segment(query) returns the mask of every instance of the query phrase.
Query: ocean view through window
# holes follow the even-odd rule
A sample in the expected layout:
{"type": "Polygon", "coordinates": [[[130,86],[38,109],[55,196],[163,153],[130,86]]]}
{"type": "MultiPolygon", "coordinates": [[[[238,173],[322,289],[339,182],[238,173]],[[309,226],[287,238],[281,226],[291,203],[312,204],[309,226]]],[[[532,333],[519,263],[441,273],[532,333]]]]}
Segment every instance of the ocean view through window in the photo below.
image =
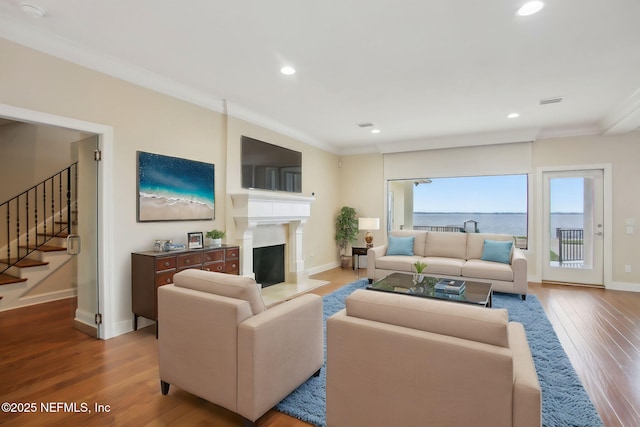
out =
{"type": "Polygon", "coordinates": [[[528,174],[518,175],[507,175],[437,178],[426,178],[406,180],[389,181],[389,229],[419,229],[437,231],[459,231],[509,234],[517,237],[516,245],[526,249],[528,240],[528,174]]]}
{"type": "Polygon", "coordinates": [[[528,240],[528,177],[525,173],[519,175],[508,175],[436,178],[414,185],[413,198],[413,228],[431,228],[443,226],[449,226],[448,230],[453,230],[458,225],[461,231],[506,234],[516,236],[518,246],[526,249],[528,240]]]}

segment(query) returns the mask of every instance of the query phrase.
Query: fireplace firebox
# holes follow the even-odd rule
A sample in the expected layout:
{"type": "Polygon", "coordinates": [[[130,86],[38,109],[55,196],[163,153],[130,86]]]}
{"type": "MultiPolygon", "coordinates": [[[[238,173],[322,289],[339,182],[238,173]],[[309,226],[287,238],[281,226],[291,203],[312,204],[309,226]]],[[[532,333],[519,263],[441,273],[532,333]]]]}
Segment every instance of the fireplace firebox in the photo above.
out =
{"type": "Polygon", "coordinates": [[[263,288],[276,284],[281,283],[285,281],[285,244],[260,247],[253,249],[253,262],[255,278],[256,282],[262,285],[263,288]]]}

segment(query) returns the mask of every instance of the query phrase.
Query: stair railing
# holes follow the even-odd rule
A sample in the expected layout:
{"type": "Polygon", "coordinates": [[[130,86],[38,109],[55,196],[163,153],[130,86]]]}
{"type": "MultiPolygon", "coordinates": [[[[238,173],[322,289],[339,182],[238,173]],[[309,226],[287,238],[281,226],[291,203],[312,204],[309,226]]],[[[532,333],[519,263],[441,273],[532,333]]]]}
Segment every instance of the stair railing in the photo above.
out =
{"type": "Polygon", "coordinates": [[[37,184],[0,205],[0,221],[5,217],[5,225],[0,227],[0,274],[4,272],[56,237],[65,237],[72,232],[73,220],[72,214],[77,198],[77,161],[66,168],[37,184]]]}

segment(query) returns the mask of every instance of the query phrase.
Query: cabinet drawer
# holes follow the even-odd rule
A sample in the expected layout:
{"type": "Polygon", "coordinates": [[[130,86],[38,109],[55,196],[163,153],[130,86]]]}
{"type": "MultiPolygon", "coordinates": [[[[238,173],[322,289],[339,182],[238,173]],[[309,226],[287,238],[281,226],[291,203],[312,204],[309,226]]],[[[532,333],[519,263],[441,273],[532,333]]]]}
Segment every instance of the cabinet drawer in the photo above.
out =
{"type": "Polygon", "coordinates": [[[225,272],[231,274],[239,274],[239,261],[237,260],[230,260],[225,263],[225,272]]]}
{"type": "Polygon", "coordinates": [[[196,266],[202,265],[203,261],[203,257],[202,253],[187,253],[189,254],[178,255],[178,267],[181,268],[196,266]]]}
{"type": "Polygon", "coordinates": [[[225,255],[226,259],[238,259],[239,257],[239,248],[231,248],[225,250],[225,255]]]}
{"type": "Polygon", "coordinates": [[[175,269],[177,265],[176,257],[174,256],[172,257],[167,257],[157,258],[155,262],[156,267],[156,271],[159,271],[171,269],[175,269]]]}
{"type": "Polygon", "coordinates": [[[173,283],[173,275],[175,274],[176,270],[174,269],[169,271],[164,271],[156,274],[155,278],[155,282],[156,286],[159,286],[173,283]]]}
{"type": "Polygon", "coordinates": [[[224,259],[224,250],[220,249],[216,250],[214,250],[208,251],[204,253],[204,262],[207,263],[221,261],[225,260],[224,259]]]}
{"type": "Polygon", "coordinates": [[[211,263],[208,263],[203,266],[203,270],[222,273],[225,272],[225,263],[223,262],[215,262],[211,263]]]}

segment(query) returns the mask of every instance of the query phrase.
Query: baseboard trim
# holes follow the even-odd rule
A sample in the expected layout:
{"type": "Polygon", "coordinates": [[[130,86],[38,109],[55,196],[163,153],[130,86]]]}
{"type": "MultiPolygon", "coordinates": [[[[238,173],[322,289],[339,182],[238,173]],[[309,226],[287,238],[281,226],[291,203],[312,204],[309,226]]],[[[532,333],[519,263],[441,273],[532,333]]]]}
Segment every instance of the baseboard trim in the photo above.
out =
{"type": "Polygon", "coordinates": [[[640,292],[640,284],[638,283],[624,282],[611,282],[610,284],[606,286],[606,289],[609,290],[626,291],[631,292],[640,292]]]}
{"type": "Polygon", "coordinates": [[[44,303],[65,299],[71,298],[75,298],[77,295],[77,289],[68,289],[66,290],[56,291],[37,295],[20,298],[17,302],[17,304],[10,307],[4,308],[1,311],[11,310],[44,303]]]}
{"type": "Polygon", "coordinates": [[[336,262],[326,264],[308,269],[307,271],[309,275],[318,274],[335,268],[340,266],[340,262],[336,261],[336,262]]]}
{"type": "Polygon", "coordinates": [[[85,334],[94,338],[98,338],[97,329],[97,327],[93,327],[77,320],[78,319],[74,319],[73,322],[74,328],[85,334]]]}

